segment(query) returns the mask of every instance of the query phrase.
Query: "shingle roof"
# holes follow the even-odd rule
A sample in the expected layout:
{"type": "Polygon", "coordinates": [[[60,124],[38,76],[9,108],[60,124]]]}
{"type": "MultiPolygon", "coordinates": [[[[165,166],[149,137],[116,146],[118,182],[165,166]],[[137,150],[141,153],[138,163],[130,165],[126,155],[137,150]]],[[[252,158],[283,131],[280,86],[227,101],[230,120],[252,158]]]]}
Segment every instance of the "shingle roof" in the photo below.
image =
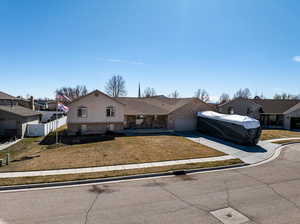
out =
{"type": "Polygon", "coordinates": [[[41,114],[37,112],[21,106],[16,105],[12,106],[8,105],[0,105],[0,110],[17,115],[21,117],[27,117],[40,115],[41,114]]]}
{"type": "Polygon", "coordinates": [[[17,98],[1,91],[0,92],[0,99],[6,99],[4,100],[10,99],[8,100],[15,99],[17,98]]]}
{"type": "Polygon", "coordinates": [[[139,98],[131,97],[120,97],[116,99],[124,104],[125,104],[125,114],[130,115],[150,115],[154,114],[159,115],[166,115],[188,103],[195,99],[193,98],[181,98],[177,99],[162,97],[139,98]]]}
{"type": "MultiPolygon", "coordinates": [[[[166,115],[195,100],[198,100],[195,98],[180,98],[176,99],[167,97],[162,95],[147,98],[127,97],[120,97],[114,98],[107,95],[98,90],[95,90],[87,95],[78,98],[72,101],[72,103],[80,100],[92,94],[97,94],[95,93],[101,94],[125,106],[125,114],[128,115],[166,115]]],[[[216,108],[211,107],[213,111],[216,108]]]]}
{"type": "Polygon", "coordinates": [[[89,96],[93,94],[98,95],[96,94],[100,94],[117,102],[117,103],[124,104],[116,99],[118,98],[112,97],[110,96],[96,89],[97,90],[95,90],[91,92],[86,95],[80,97],[73,100],[71,101],[73,102],[69,103],[69,105],[73,104],[73,103],[78,101],[89,96]]]}
{"type": "Polygon", "coordinates": [[[263,113],[267,113],[282,114],[297,104],[300,103],[300,100],[284,100],[266,99],[253,99],[252,101],[258,104],[262,107],[263,113]]]}

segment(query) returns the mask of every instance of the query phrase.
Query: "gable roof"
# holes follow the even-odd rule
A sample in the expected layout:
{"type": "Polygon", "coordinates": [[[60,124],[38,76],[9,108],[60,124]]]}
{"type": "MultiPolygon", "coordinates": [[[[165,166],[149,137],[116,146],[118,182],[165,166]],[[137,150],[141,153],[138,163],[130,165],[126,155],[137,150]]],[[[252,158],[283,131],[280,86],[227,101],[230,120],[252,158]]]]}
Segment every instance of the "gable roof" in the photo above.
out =
{"type": "Polygon", "coordinates": [[[285,110],[284,114],[288,114],[293,112],[299,109],[300,109],[300,101],[299,103],[292,107],[286,111],[285,110]]]}
{"type": "Polygon", "coordinates": [[[37,112],[21,106],[16,105],[12,106],[8,105],[0,105],[0,110],[10,113],[14,114],[21,117],[26,117],[37,116],[41,114],[37,112]]]}
{"type": "Polygon", "coordinates": [[[282,114],[289,110],[291,108],[300,103],[300,100],[287,100],[267,99],[249,99],[241,98],[237,98],[222,104],[217,107],[221,107],[232,102],[240,100],[247,101],[250,103],[255,104],[259,107],[261,107],[263,111],[263,113],[274,114],[282,114]]]}
{"type": "MultiPolygon", "coordinates": [[[[147,98],[129,97],[118,97],[114,98],[98,90],[95,90],[86,95],[73,100],[70,104],[72,104],[92,94],[97,93],[109,98],[125,106],[124,111],[125,115],[166,115],[178,109],[187,104],[196,100],[203,102],[196,98],[181,98],[175,99],[166,97],[162,95],[147,98]]],[[[213,106],[209,105],[213,110],[214,110],[213,106]]]]}
{"type": "Polygon", "coordinates": [[[97,93],[111,99],[112,100],[120,104],[124,104],[116,99],[118,98],[116,98],[112,97],[96,89],[96,90],[93,91],[84,96],[82,96],[73,100],[69,105],[73,104],[73,103],[78,101],[93,94],[96,94],[97,93]]]}
{"type": "Polygon", "coordinates": [[[246,101],[250,103],[259,107],[262,106],[258,104],[251,99],[243,98],[236,98],[234,99],[233,99],[229,101],[222,103],[218,105],[217,106],[217,107],[221,107],[236,101],[246,101]]]}
{"type": "Polygon", "coordinates": [[[120,97],[116,99],[125,104],[125,114],[128,115],[166,115],[197,99],[195,98],[178,98],[178,99],[163,97],[151,97],[147,98],[125,97],[120,97]]]}
{"type": "Polygon", "coordinates": [[[0,92],[0,99],[5,100],[12,100],[17,98],[1,91],[0,92]]]}
{"type": "Polygon", "coordinates": [[[284,100],[266,99],[253,99],[252,101],[260,105],[261,105],[264,114],[265,113],[282,114],[287,111],[291,108],[295,106],[296,104],[300,103],[300,100],[284,100]]]}

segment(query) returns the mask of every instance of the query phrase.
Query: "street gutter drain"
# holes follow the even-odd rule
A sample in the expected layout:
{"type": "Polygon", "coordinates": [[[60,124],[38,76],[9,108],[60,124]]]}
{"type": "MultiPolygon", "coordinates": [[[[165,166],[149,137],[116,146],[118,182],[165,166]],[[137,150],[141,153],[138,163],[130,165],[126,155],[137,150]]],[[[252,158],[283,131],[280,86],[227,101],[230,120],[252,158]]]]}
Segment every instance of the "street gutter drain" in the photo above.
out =
{"type": "Polygon", "coordinates": [[[177,171],[173,171],[172,173],[177,176],[180,175],[186,175],[186,171],[184,170],[175,170],[177,171]]]}
{"type": "Polygon", "coordinates": [[[210,214],[211,214],[223,223],[226,224],[241,224],[245,223],[249,221],[249,218],[248,218],[244,215],[230,207],[226,207],[228,208],[218,209],[220,210],[211,211],[210,214]]]}

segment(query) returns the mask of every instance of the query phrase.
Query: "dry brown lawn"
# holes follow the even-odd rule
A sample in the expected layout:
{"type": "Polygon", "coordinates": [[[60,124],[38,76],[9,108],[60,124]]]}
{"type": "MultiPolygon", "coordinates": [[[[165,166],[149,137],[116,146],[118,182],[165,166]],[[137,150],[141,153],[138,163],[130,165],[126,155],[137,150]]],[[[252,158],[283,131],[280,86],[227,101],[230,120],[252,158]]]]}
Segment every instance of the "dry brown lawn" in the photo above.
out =
{"type": "MultiPolygon", "coordinates": [[[[39,183],[43,183],[58,182],[79,180],[88,179],[93,179],[111,177],[125,176],[132,175],[148,173],[158,173],[177,170],[188,169],[197,169],[213,167],[233,165],[236,164],[242,164],[243,162],[238,159],[231,159],[229,160],[212,162],[208,162],[189,164],[169,166],[149,168],[137,169],[118,171],[101,172],[89,173],[78,174],[60,175],[43,176],[31,177],[9,178],[0,178],[0,186],[15,185],[28,184],[39,183]]],[[[182,176],[183,179],[186,176],[182,176]]]]}
{"type": "Polygon", "coordinates": [[[60,145],[56,148],[38,144],[43,139],[37,138],[25,139],[4,151],[0,152],[0,158],[4,157],[5,153],[9,152],[13,161],[7,166],[0,167],[0,172],[11,171],[23,171],[42,170],[85,167],[89,167],[113,165],[138,163],[162,161],[185,159],[221,156],[226,154],[186,139],[180,136],[164,135],[156,135],[154,136],[147,136],[117,137],[113,140],[104,141],[84,144],[72,145],[60,145]]]}
{"type": "Polygon", "coordinates": [[[282,130],[272,129],[270,130],[264,130],[262,131],[261,140],[267,140],[279,138],[297,137],[300,137],[300,132],[286,130],[282,130]]]}

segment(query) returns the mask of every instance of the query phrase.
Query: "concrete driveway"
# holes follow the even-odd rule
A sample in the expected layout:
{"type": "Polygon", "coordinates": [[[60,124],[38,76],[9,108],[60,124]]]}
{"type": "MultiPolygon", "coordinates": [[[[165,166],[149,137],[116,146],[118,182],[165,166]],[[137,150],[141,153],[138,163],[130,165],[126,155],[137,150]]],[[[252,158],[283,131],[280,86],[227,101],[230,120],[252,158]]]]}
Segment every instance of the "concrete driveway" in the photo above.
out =
{"type": "Polygon", "coordinates": [[[240,159],[244,162],[249,164],[253,164],[261,162],[271,157],[275,152],[275,151],[280,145],[272,143],[269,141],[261,141],[255,146],[244,146],[236,144],[226,141],[212,137],[204,135],[198,132],[181,132],[177,134],[195,142],[199,143],[223,152],[236,158],[240,159]]]}
{"type": "Polygon", "coordinates": [[[285,147],[279,158],[269,163],[254,167],[207,173],[125,182],[57,189],[39,190],[20,192],[0,192],[0,224],[44,224],[79,224],[87,223],[91,224],[142,223],[167,223],[210,224],[225,223],[213,215],[222,214],[223,210],[215,212],[217,210],[230,207],[234,212],[227,209],[225,215],[231,222],[226,223],[237,224],[241,223],[248,224],[252,223],[267,224],[295,224],[300,223],[300,144],[285,147]]]}
{"type": "Polygon", "coordinates": [[[0,151],[4,150],[9,147],[15,144],[21,140],[22,139],[18,139],[16,140],[11,142],[1,143],[0,146],[0,151]]]}

